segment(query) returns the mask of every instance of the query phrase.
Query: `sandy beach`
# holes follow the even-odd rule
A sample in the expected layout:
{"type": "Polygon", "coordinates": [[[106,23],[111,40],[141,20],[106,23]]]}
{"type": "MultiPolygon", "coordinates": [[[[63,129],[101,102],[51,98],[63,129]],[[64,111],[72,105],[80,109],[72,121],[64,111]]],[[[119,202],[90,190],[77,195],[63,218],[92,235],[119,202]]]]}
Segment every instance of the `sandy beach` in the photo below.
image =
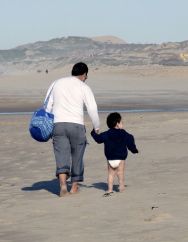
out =
{"type": "MultiPolygon", "coordinates": [[[[111,109],[153,109],[151,108],[167,110],[176,108],[177,109],[187,108],[188,96],[188,81],[187,83],[188,69],[186,66],[178,67],[150,66],[126,67],[110,67],[94,69],[90,68],[87,82],[95,94],[96,100],[100,110],[111,109]]],[[[0,75],[0,112],[9,111],[33,111],[42,104],[45,95],[48,87],[55,80],[65,76],[70,75],[71,65],[64,68],[53,70],[46,74],[45,72],[39,73],[35,71],[16,73],[9,75],[0,75]]]]}
{"type": "MultiPolygon", "coordinates": [[[[85,180],[80,185],[80,193],[63,198],[59,198],[58,194],[59,190],[58,183],[55,176],[55,164],[51,141],[47,143],[38,143],[31,138],[28,131],[30,115],[0,115],[1,150],[0,175],[0,242],[18,242],[33,241],[58,242],[62,241],[93,242],[113,242],[117,241],[136,242],[188,242],[188,217],[187,213],[188,207],[187,200],[188,196],[187,187],[188,156],[187,152],[188,134],[188,112],[143,112],[141,113],[122,113],[126,130],[135,135],[136,143],[140,152],[137,156],[130,153],[126,162],[126,190],[123,194],[118,192],[117,180],[114,186],[115,194],[107,198],[102,196],[107,187],[106,180],[107,175],[105,158],[103,152],[103,145],[96,144],[90,137],[90,132],[92,128],[90,120],[86,113],[85,120],[89,145],[87,147],[84,159],[85,163],[85,180]]],[[[187,77],[188,71],[185,67],[163,68],[156,67],[150,69],[144,68],[131,68],[120,70],[91,70],[88,83],[94,91],[100,109],[132,109],[163,108],[167,110],[174,108],[187,108],[188,94],[188,86],[187,77]]],[[[41,104],[47,88],[54,78],[60,77],[60,71],[53,71],[53,73],[45,74],[27,73],[0,77],[0,111],[31,111],[41,104]]],[[[100,113],[101,131],[106,129],[105,121],[107,113],[100,113]]],[[[67,74],[67,70],[63,70],[61,74],[67,74]]]]}

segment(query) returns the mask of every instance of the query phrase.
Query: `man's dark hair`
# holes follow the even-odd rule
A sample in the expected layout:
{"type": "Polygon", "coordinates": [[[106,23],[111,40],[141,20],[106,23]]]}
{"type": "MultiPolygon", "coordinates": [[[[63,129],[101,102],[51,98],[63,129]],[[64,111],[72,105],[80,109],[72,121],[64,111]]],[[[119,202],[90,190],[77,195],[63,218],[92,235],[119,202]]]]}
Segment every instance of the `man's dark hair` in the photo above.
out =
{"type": "Polygon", "coordinates": [[[110,113],[107,117],[107,126],[110,128],[114,128],[117,124],[118,122],[119,124],[122,118],[120,114],[116,112],[113,113],[110,113]]]}
{"type": "Polygon", "coordinates": [[[78,76],[82,75],[86,73],[86,76],[88,72],[88,68],[86,64],[82,62],[78,62],[80,63],[77,63],[73,66],[72,71],[72,76],[78,76]]]}

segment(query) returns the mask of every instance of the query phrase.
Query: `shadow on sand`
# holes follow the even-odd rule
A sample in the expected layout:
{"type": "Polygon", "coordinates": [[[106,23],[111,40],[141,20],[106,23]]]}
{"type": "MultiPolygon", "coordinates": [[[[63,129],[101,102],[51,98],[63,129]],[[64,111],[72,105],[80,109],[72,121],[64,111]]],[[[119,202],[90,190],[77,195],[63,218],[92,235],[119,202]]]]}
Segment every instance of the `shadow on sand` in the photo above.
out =
{"type": "MultiPolygon", "coordinates": [[[[49,192],[58,196],[59,196],[59,188],[60,190],[59,184],[59,180],[57,179],[52,179],[54,180],[47,181],[43,181],[37,182],[33,184],[29,187],[23,187],[22,190],[25,191],[32,191],[45,190],[49,192]]],[[[102,182],[97,182],[99,183],[94,183],[90,185],[81,184],[80,182],[79,186],[82,188],[93,188],[105,191],[108,189],[107,184],[108,183],[102,182]]],[[[67,182],[68,190],[70,190],[71,186],[71,182],[69,181],[67,182]]],[[[114,190],[117,191],[118,191],[118,185],[114,185],[114,190]]]]}
{"type": "MultiPolygon", "coordinates": [[[[96,183],[92,183],[94,184],[87,186],[89,185],[80,184],[80,187],[93,188],[98,189],[103,191],[107,191],[108,189],[108,184],[104,182],[100,182],[96,183]]],[[[113,185],[113,190],[117,192],[119,191],[119,185],[113,185]]]]}
{"type": "Polygon", "coordinates": [[[43,181],[37,182],[33,184],[31,185],[33,186],[27,187],[23,187],[22,190],[25,191],[32,191],[45,190],[49,192],[58,196],[59,196],[59,183],[58,179],[52,179],[54,180],[47,181],[43,181]]]}

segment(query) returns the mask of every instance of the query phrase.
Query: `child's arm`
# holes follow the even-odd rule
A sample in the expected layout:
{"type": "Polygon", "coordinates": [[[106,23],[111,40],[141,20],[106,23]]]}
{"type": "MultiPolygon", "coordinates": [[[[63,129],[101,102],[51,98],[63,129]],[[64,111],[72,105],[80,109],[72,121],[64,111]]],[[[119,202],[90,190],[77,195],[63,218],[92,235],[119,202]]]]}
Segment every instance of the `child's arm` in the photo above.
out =
{"type": "Polygon", "coordinates": [[[91,132],[91,135],[96,142],[99,143],[99,144],[104,142],[104,136],[102,132],[101,134],[95,133],[97,132],[93,129],[91,132]]]}
{"type": "Polygon", "coordinates": [[[127,147],[130,151],[134,154],[139,152],[135,144],[135,141],[133,135],[129,134],[128,138],[127,147]]]}

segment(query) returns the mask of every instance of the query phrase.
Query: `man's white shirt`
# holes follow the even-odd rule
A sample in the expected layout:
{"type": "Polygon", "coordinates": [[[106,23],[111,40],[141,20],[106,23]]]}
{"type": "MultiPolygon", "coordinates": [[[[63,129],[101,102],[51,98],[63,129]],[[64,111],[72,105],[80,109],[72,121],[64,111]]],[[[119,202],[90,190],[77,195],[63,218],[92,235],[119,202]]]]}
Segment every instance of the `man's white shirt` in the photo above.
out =
{"type": "Polygon", "coordinates": [[[62,78],[57,80],[49,87],[45,100],[50,92],[51,92],[46,111],[54,113],[54,123],[61,122],[69,122],[73,123],[84,124],[84,103],[88,113],[90,117],[93,124],[94,129],[99,129],[100,124],[96,102],[92,91],[88,85],[73,75],[69,77],[62,78]]]}

